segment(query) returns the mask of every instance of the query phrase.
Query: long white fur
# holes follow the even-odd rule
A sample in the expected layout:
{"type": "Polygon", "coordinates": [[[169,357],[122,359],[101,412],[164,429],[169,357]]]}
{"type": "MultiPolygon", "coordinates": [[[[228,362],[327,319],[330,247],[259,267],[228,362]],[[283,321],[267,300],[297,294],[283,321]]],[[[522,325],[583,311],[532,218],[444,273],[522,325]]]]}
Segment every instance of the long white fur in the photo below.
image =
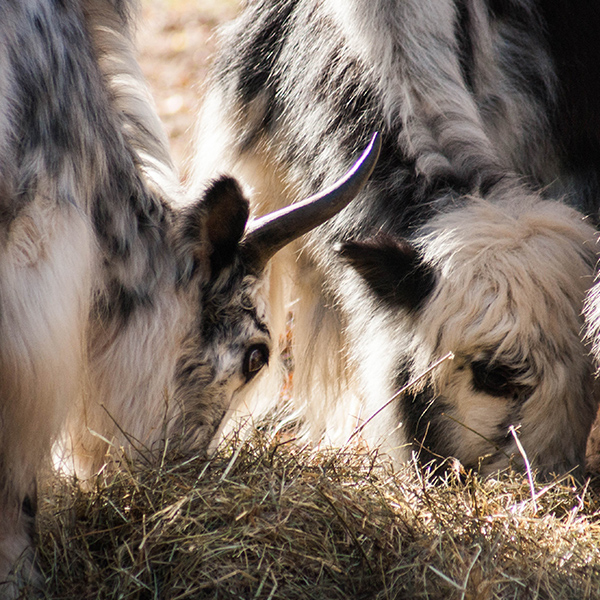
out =
{"type": "MultiPolygon", "coordinates": [[[[521,381],[536,390],[524,405],[520,432],[530,457],[542,471],[548,464],[559,470],[565,448],[573,448],[572,462],[582,455],[596,404],[589,388],[582,406],[579,397],[593,369],[580,335],[584,319],[579,311],[593,276],[589,260],[597,250],[595,230],[584,222],[578,213],[560,203],[524,197],[492,203],[478,199],[466,207],[441,216],[428,224],[427,233],[418,240],[426,259],[439,266],[440,281],[433,295],[426,303],[411,332],[410,353],[414,361],[413,373],[424,372],[429,365],[451,351],[455,359],[442,364],[425,382],[433,385],[437,396],[447,400],[452,411],[447,426],[459,442],[458,451],[465,462],[473,463],[495,450],[488,440],[494,437],[495,427],[509,417],[510,403],[502,398],[490,398],[472,388],[468,360],[494,351],[495,357],[516,365],[526,357],[529,368],[521,381]]],[[[386,445],[406,443],[391,415],[381,414],[373,428],[372,439],[378,436],[386,445]]],[[[506,464],[504,455],[482,469],[484,473],[491,473],[506,464]]],[[[381,400],[369,398],[367,416],[375,411],[381,400]]],[[[504,450],[507,455],[516,455],[516,448],[512,445],[504,450]]],[[[407,327],[402,322],[395,326],[391,317],[391,330],[407,327]]],[[[368,370],[362,377],[371,377],[368,370]]]]}
{"type": "MultiPolygon", "coordinates": [[[[58,179],[41,180],[38,193],[10,224],[4,239],[0,267],[1,292],[0,351],[0,455],[4,474],[10,478],[2,483],[0,493],[0,598],[10,598],[19,595],[18,585],[4,582],[10,569],[22,557],[25,578],[32,565],[28,550],[31,542],[20,506],[14,501],[36,492],[32,487],[41,465],[47,464],[52,444],[57,440],[67,420],[81,420],[81,399],[90,397],[85,391],[94,375],[88,371],[88,327],[93,291],[98,288],[101,256],[89,214],[94,186],[107,170],[99,151],[94,166],[86,162],[87,155],[68,157],[58,179]],[[88,188],[81,185],[81,171],[88,172],[88,188]],[[65,198],[77,199],[72,205],[57,202],[65,198]]],[[[146,123],[151,135],[138,131],[139,144],[155,154],[145,162],[147,175],[156,170],[175,178],[164,136],[147,101],[132,91],[135,86],[144,87],[122,20],[116,18],[110,3],[81,3],[81,9],[89,8],[95,21],[99,54],[103,67],[118,61],[118,68],[105,70],[114,94],[120,99],[115,106],[116,111],[126,111],[140,123],[146,123]],[[121,90],[117,80],[120,75],[122,79],[121,90]],[[127,108],[124,99],[130,99],[127,108]]],[[[129,358],[131,363],[122,383],[131,377],[141,350],[129,341],[129,358]]],[[[10,70],[4,67],[0,98],[12,98],[10,70]]],[[[45,170],[41,157],[38,164],[32,163],[30,168],[43,174],[45,170]]],[[[1,123],[11,123],[11,115],[5,113],[1,123]]],[[[116,419],[121,419],[125,411],[120,406],[116,419]]]]}

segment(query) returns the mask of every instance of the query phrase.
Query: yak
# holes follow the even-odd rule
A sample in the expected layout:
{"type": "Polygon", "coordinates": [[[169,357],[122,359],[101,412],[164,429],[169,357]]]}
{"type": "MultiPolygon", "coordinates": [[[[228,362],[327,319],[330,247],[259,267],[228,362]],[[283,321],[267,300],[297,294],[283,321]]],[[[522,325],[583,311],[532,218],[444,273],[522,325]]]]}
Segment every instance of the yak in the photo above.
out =
{"type": "MultiPolygon", "coordinates": [[[[374,174],[356,202],[277,256],[271,275],[272,298],[286,297],[294,312],[294,410],[300,413],[310,438],[343,445],[358,432],[371,446],[380,446],[401,462],[417,455],[425,465],[453,459],[484,474],[528,464],[542,476],[582,470],[586,441],[597,411],[593,363],[584,334],[583,303],[595,277],[600,154],[598,46],[595,11],[583,2],[517,0],[251,0],[237,19],[223,28],[199,124],[195,186],[223,168],[253,186],[256,212],[267,212],[317,189],[348,164],[374,127],[382,133],[382,153],[374,174]]],[[[597,298],[588,310],[599,332],[597,298]]],[[[274,319],[281,335],[287,309],[274,319]]]]}

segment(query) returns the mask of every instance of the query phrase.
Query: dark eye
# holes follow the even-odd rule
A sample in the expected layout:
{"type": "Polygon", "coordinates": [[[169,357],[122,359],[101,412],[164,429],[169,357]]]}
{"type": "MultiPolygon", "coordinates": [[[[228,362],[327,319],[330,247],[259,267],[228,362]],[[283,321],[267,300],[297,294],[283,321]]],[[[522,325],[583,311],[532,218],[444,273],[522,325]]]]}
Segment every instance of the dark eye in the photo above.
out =
{"type": "Polygon", "coordinates": [[[243,373],[247,382],[254,378],[263,367],[268,364],[269,356],[269,348],[264,344],[257,344],[248,348],[244,357],[243,366],[243,373]]]}
{"type": "Polygon", "coordinates": [[[501,365],[494,365],[484,361],[476,361],[471,364],[473,379],[473,385],[476,390],[483,392],[496,397],[507,397],[514,396],[517,392],[519,387],[515,382],[515,371],[509,367],[501,365]]]}

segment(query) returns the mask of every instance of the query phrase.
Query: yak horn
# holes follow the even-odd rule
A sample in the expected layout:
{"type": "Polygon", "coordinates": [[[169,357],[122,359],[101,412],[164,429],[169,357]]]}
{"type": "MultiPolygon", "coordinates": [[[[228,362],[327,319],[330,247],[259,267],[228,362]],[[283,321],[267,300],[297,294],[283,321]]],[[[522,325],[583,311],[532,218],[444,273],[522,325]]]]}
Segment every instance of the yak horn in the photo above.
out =
{"type": "Polygon", "coordinates": [[[256,272],[262,271],[271,257],[284,246],[320,225],[338,213],[356,197],[370,176],[377,162],[381,147],[380,135],[375,133],[365,151],[348,173],[329,188],[300,202],[296,203],[252,221],[249,225],[241,244],[241,252],[247,265],[256,272]]]}

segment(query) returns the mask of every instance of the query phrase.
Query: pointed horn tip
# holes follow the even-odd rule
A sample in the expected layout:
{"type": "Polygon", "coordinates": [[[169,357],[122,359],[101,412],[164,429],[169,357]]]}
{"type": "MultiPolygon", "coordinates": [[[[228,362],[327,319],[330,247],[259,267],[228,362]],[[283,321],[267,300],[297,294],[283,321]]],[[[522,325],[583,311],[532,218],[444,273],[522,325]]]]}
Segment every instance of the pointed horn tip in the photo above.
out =
{"type": "Polygon", "coordinates": [[[370,142],[359,159],[359,163],[365,159],[372,154],[373,159],[373,163],[376,164],[380,154],[382,146],[381,135],[377,130],[372,134],[370,142]]]}
{"type": "Polygon", "coordinates": [[[297,206],[301,204],[309,204],[320,198],[326,197],[341,191],[354,188],[356,193],[365,185],[374,170],[379,158],[382,146],[381,137],[380,132],[374,132],[369,143],[361,155],[344,175],[327,188],[292,206],[297,206]]]}
{"type": "Polygon", "coordinates": [[[337,187],[345,181],[353,178],[357,172],[364,171],[364,179],[367,180],[372,173],[378,161],[381,151],[382,145],[380,133],[376,131],[372,135],[369,143],[355,163],[342,179],[335,183],[332,187],[337,187]]]}
{"type": "Polygon", "coordinates": [[[380,156],[382,145],[381,137],[380,133],[376,131],[372,135],[369,143],[356,163],[357,167],[365,163],[369,163],[374,168],[380,156]]]}

